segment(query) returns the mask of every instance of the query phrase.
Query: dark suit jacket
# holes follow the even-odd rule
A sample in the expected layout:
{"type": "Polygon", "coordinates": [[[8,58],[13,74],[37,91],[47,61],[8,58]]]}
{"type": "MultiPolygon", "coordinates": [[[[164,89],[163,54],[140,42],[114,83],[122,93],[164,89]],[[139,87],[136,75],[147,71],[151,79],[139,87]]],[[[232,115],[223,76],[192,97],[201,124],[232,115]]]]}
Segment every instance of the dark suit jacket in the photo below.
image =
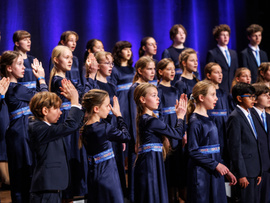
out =
{"type": "Polygon", "coordinates": [[[30,192],[35,192],[47,190],[64,190],[68,186],[69,176],[69,172],[65,144],[63,137],[69,135],[73,132],[79,128],[84,115],[83,111],[75,107],[71,107],[69,114],[65,122],[57,125],[53,124],[50,126],[44,122],[39,120],[29,121],[29,131],[30,141],[34,151],[37,163],[36,164],[33,175],[30,192]]]}
{"type": "MultiPolygon", "coordinates": [[[[247,47],[247,48],[242,51],[241,50],[240,59],[240,63],[241,67],[246,67],[251,70],[252,83],[255,83],[257,79],[258,71],[258,67],[255,56],[254,55],[251,48],[249,47],[247,47]]],[[[261,63],[264,62],[268,62],[268,58],[266,52],[262,50],[260,50],[260,59],[261,63]]]]}
{"type": "Polygon", "coordinates": [[[252,108],[250,110],[254,117],[254,125],[255,125],[258,136],[258,139],[260,148],[262,164],[262,171],[265,172],[270,172],[270,156],[269,141],[270,121],[270,115],[266,113],[267,127],[267,131],[269,132],[266,132],[262,121],[259,114],[258,114],[256,110],[252,108]]]}
{"type": "Polygon", "coordinates": [[[217,47],[213,49],[208,51],[207,58],[207,63],[212,62],[218,63],[221,66],[223,74],[223,79],[221,85],[220,83],[220,88],[221,88],[228,93],[230,93],[230,92],[232,81],[234,77],[235,72],[238,67],[238,59],[236,51],[229,49],[229,51],[231,58],[231,66],[229,67],[225,57],[221,51],[219,47],[217,47]]]}
{"type": "MultiPolygon", "coordinates": [[[[242,111],[237,107],[230,115],[227,122],[228,150],[229,148],[230,157],[232,165],[232,172],[238,179],[243,177],[254,178],[261,174],[261,164],[260,157],[259,146],[248,120],[242,111]]],[[[255,120],[255,118],[252,119],[255,120]]]]}

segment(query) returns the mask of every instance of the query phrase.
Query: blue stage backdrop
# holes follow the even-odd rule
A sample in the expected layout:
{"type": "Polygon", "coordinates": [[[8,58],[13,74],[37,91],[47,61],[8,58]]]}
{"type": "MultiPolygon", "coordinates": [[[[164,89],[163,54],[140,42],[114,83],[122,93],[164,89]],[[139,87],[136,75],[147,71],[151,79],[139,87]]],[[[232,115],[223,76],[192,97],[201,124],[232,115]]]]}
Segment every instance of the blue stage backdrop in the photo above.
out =
{"type": "Polygon", "coordinates": [[[173,24],[182,24],[187,30],[188,34],[185,46],[194,48],[198,53],[201,72],[203,72],[207,51],[215,46],[216,42],[212,34],[212,29],[219,24],[228,24],[231,28],[232,32],[229,47],[239,52],[246,47],[248,42],[246,38],[245,30],[248,25],[255,23],[262,25],[264,28],[263,39],[261,48],[267,51],[269,56],[270,48],[269,44],[270,40],[269,36],[270,30],[267,12],[269,11],[270,5],[267,0],[250,0],[248,3],[244,0],[135,0],[42,0],[38,1],[34,0],[0,0],[0,14],[1,18],[0,25],[1,37],[0,52],[13,49],[12,35],[17,30],[23,29],[31,33],[32,37],[32,48],[30,54],[36,57],[42,61],[47,75],[50,55],[52,50],[58,43],[61,33],[67,30],[72,30],[77,32],[79,36],[77,47],[74,53],[82,62],[86,44],[89,39],[96,38],[102,40],[106,51],[111,51],[115,43],[120,40],[126,40],[131,42],[134,62],[138,61],[138,51],[141,39],[146,36],[153,36],[156,40],[158,44],[158,51],[155,59],[160,60],[163,50],[171,45],[169,37],[169,31],[173,24]]]}

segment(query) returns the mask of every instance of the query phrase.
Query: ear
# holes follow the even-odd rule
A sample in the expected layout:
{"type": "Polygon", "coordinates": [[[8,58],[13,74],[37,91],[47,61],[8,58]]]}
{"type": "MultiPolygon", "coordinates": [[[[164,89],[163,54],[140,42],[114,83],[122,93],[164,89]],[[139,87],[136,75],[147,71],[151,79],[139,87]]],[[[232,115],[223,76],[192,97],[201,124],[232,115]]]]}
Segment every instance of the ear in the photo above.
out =
{"type": "Polygon", "coordinates": [[[247,37],[250,42],[251,37],[250,39],[250,36],[247,36],[247,37]]]}
{"type": "Polygon", "coordinates": [[[11,73],[12,71],[11,65],[8,65],[7,68],[7,72],[11,73]]]}
{"type": "Polygon", "coordinates": [[[142,46],[143,51],[146,51],[146,47],[144,46],[142,46]]]}
{"type": "Polygon", "coordinates": [[[60,41],[61,45],[65,45],[63,40],[60,41]]]}
{"type": "Polygon", "coordinates": [[[186,63],[187,62],[183,61],[182,62],[183,67],[186,67],[186,63]]]}
{"type": "Polygon", "coordinates": [[[55,64],[58,64],[58,58],[56,57],[54,57],[53,60],[55,64]]]}
{"type": "Polygon", "coordinates": [[[209,72],[208,74],[207,72],[206,77],[210,80],[211,79],[210,76],[209,72]]]}
{"type": "Polygon", "coordinates": [[[261,69],[260,74],[263,78],[264,76],[264,74],[262,70],[261,69]]]}
{"type": "Polygon", "coordinates": [[[141,96],[140,98],[140,102],[144,104],[145,102],[145,97],[141,96]]]}
{"type": "Polygon", "coordinates": [[[158,71],[158,72],[161,77],[163,73],[163,72],[160,68],[158,71]]]}
{"type": "Polygon", "coordinates": [[[204,101],[204,97],[201,93],[198,97],[199,101],[202,102],[204,101]]]}
{"type": "Polygon", "coordinates": [[[19,47],[19,42],[16,41],[15,44],[16,47],[19,47]]]}
{"type": "Polygon", "coordinates": [[[236,98],[239,103],[242,103],[242,97],[241,96],[237,96],[236,98]]]}
{"type": "Polygon", "coordinates": [[[141,76],[142,75],[142,71],[140,67],[138,70],[138,72],[141,76]]]}
{"type": "Polygon", "coordinates": [[[99,111],[99,107],[98,106],[94,106],[93,111],[94,113],[98,113],[99,111]]]}
{"type": "Polygon", "coordinates": [[[49,109],[47,107],[43,107],[42,109],[42,113],[44,116],[48,115],[48,113],[49,109]]]}
{"type": "Polygon", "coordinates": [[[235,79],[238,83],[239,81],[239,77],[236,77],[235,79]]]}

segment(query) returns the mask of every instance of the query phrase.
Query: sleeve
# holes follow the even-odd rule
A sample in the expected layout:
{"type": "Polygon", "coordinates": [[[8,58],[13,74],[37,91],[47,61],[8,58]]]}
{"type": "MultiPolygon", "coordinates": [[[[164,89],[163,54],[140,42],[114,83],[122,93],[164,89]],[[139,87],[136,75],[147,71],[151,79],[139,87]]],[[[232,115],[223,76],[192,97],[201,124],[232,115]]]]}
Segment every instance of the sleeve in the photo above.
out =
{"type": "MultiPolygon", "coordinates": [[[[19,84],[15,86],[14,89],[15,96],[18,100],[23,101],[29,102],[34,95],[35,95],[36,91],[28,88],[22,85],[19,84]]],[[[48,91],[47,85],[45,84],[41,84],[40,87],[40,91],[48,91]]]]}
{"type": "Polygon", "coordinates": [[[165,49],[162,54],[162,59],[165,58],[171,58],[170,54],[168,50],[169,49],[165,49]]]}
{"type": "Polygon", "coordinates": [[[117,71],[116,67],[113,67],[111,77],[111,82],[116,85],[117,85],[118,81],[118,78],[117,71]]]}
{"type": "Polygon", "coordinates": [[[228,120],[227,123],[228,146],[228,149],[230,154],[230,158],[232,162],[233,170],[237,178],[246,177],[247,177],[247,172],[245,164],[244,159],[241,152],[241,136],[242,134],[241,129],[241,125],[239,121],[239,118],[236,116],[231,115],[228,120]]]}
{"type": "Polygon", "coordinates": [[[58,124],[53,124],[49,127],[46,123],[47,131],[45,128],[44,130],[44,125],[39,125],[35,127],[37,128],[29,128],[30,134],[30,138],[33,137],[31,138],[37,142],[34,143],[39,143],[40,145],[45,144],[65,136],[69,135],[79,128],[81,126],[83,117],[84,115],[83,111],[76,107],[71,107],[70,111],[67,118],[64,123],[58,124]],[[35,135],[35,137],[32,136],[35,135]]]}
{"type": "Polygon", "coordinates": [[[122,117],[117,117],[117,121],[118,127],[116,128],[113,126],[107,123],[106,126],[106,131],[107,139],[111,141],[122,142],[128,142],[131,138],[130,134],[129,134],[127,126],[122,117]]]}
{"type": "Polygon", "coordinates": [[[191,159],[197,164],[203,167],[210,169],[210,170],[214,171],[219,162],[218,162],[207,155],[200,152],[199,151],[199,145],[198,140],[199,142],[200,135],[202,132],[202,128],[200,124],[195,122],[191,122],[188,128],[187,138],[188,136],[188,152],[191,159]]]}
{"type": "Polygon", "coordinates": [[[177,123],[175,128],[170,127],[170,126],[159,119],[154,117],[153,117],[149,119],[146,124],[146,129],[151,129],[156,135],[161,136],[165,136],[170,138],[177,139],[177,140],[182,139],[184,132],[184,127],[183,120],[178,118],[177,123]]]}
{"type": "Polygon", "coordinates": [[[185,83],[181,81],[177,81],[175,84],[175,89],[176,87],[179,93],[180,96],[182,93],[186,93],[187,91],[186,84],[185,83]]]}
{"type": "Polygon", "coordinates": [[[206,59],[206,63],[212,62],[216,62],[215,59],[214,55],[213,55],[211,50],[209,51],[208,51],[206,59]]]}
{"type": "Polygon", "coordinates": [[[240,67],[248,67],[249,66],[247,56],[245,53],[245,52],[242,51],[240,55],[240,67]]]}

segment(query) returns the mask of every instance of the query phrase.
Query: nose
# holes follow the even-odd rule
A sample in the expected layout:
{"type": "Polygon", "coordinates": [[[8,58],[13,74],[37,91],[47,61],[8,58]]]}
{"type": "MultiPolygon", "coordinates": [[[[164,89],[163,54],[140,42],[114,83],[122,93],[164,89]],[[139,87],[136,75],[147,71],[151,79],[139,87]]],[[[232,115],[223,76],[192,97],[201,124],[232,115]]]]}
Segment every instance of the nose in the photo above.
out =
{"type": "Polygon", "coordinates": [[[25,67],[23,64],[23,69],[24,71],[25,67]]]}

